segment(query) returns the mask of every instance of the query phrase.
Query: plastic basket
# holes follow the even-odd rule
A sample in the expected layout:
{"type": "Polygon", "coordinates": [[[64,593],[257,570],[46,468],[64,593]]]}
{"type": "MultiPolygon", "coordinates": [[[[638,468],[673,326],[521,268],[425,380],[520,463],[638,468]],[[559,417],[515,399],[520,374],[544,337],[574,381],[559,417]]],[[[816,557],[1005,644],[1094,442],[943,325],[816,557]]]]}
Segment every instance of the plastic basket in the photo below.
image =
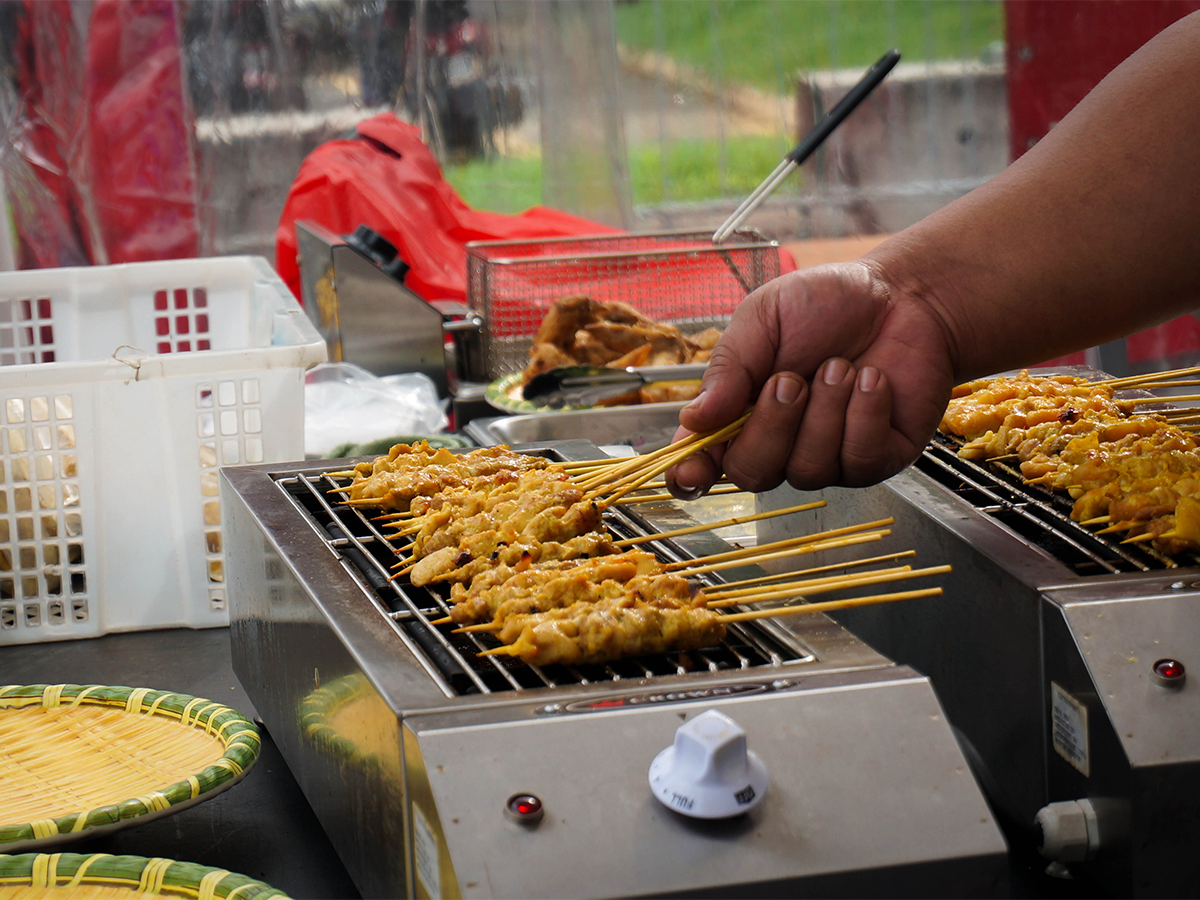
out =
{"type": "Polygon", "coordinates": [[[169,626],[207,627],[227,625],[222,514],[218,494],[218,467],[303,458],[304,369],[326,359],[325,345],[282,281],[262,258],[231,257],[94,267],[37,270],[0,274],[0,646],[169,626]]]}

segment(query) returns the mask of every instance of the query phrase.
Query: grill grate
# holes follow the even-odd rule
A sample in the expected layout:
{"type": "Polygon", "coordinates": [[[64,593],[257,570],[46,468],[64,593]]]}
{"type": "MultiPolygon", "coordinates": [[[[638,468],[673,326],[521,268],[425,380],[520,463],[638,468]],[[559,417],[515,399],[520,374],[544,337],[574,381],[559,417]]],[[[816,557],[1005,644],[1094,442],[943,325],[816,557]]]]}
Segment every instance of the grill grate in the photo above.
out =
{"type": "MultiPolygon", "coordinates": [[[[952,491],[975,509],[1001,523],[1041,549],[1082,577],[1160,570],[1177,567],[1180,563],[1145,544],[1124,544],[1108,535],[1098,535],[1070,518],[1072,502],[1066,495],[1038,485],[1027,485],[1018,469],[1002,461],[988,461],[983,464],[956,456],[962,442],[939,432],[915,464],[918,469],[952,491]]],[[[1200,557],[1189,556],[1186,565],[1200,565],[1200,557]]]]}
{"type": "MultiPolygon", "coordinates": [[[[706,671],[715,672],[812,662],[816,657],[772,622],[733,624],[720,647],[625,660],[605,665],[535,667],[504,656],[478,657],[478,652],[495,645],[495,640],[483,634],[454,634],[452,625],[433,625],[431,621],[449,614],[448,589],[414,586],[402,579],[389,580],[397,557],[385,534],[366,514],[341,504],[342,496],[332,492],[348,482],[319,475],[295,474],[275,477],[276,484],[301,511],[324,542],[340,556],[360,587],[394,625],[399,636],[421,660],[428,672],[450,696],[456,696],[649,678],[706,671]]],[[[606,524],[617,539],[651,532],[645,521],[625,510],[609,510],[605,515],[606,524]]],[[[668,562],[686,557],[680,547],[661,540],[653,546],[641,545],[668,562]]]]}

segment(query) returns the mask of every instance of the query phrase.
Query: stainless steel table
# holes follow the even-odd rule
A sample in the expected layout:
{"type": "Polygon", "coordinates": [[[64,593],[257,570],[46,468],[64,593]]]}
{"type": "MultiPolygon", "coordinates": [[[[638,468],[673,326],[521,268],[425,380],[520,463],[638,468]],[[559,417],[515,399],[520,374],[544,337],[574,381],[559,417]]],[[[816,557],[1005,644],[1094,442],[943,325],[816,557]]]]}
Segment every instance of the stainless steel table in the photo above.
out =
{"type": "MultiPolygon", "coordinates": [[[[177,859],[225,869],[262,880],[296,898],[355,898],[359,895],[265,729],[260,760],[243,781],[210,800],[167,817],[108,835],[56,847],[69,852],[126,854],[177,859]]],[[[176,629],[104,636],[96,639],[0,647],[0,684],[75,683],[148,687],[190,694],[221,702],[253,718],[256,712],[232,671],[228,629],[176,629]]]]}

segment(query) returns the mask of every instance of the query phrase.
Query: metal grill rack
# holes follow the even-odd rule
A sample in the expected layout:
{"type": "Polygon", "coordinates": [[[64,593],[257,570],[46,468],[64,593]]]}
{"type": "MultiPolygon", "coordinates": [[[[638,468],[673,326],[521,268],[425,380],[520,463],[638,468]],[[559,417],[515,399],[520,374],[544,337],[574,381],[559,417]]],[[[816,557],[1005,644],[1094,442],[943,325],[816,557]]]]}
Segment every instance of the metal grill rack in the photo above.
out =
{"type": "Polygon", "coordinates": [[[1148,544],[1120,544],[1120,538],[1097,534],[1070,518],[1072,502],[1068,496],[1041,486],[1026,484],[1019,470],[1001,461],[988,461],[983,464],[956,456],[962,442],[939,432],[915,464],[917,469],[952,491],[978,511],[1002,523],[1070,568],[1073,573],[1082,577],[1161,570],[1184,565],[1200,565],[1200,558],[1173,559],[1157,551],[1148,544]]]}
{"type": "MultiPolygon", "coordinates": [[[[451,606],[443,590],[411,585],[407,580],[393,578],[396,551],[375,521],[363,512],[341,504],[342,495],[331,492],[346,486],[347,480],[309,473],[279,476],[275,483],[305,516],[325,543],[342,558],[358,585],[395,627],[397,633],[449,697],[535,688],[611,682],[656,676],[725,671],[811,662],[815,656],[772,622],[733,624],[719,648],[635,658],[606,665],[537,667],[506,657],[479,657],[478,652],[496,645],[494,639],[480,634],[454,634],[454,625],[430,623],[448,614],[451,606]]],[[[624,508],[607,511],[604,522],[617,539],[652,533],[648,522],[624,508]]],[[[658,541],[650,548],[664,563],[688,558],[688,552],[676,542],[658,541]]],[[[719,583],[715,577],[704,577],[708,583],[719,583]]]]}
{"type": "Polygon", "coordinates": [[[688,335],[712,326],[723,327],[745,295],[780,273],[778,244],[751,230],[738,230],[721,247],[713,246],[711,232],[673,232],[622,234],[575,238],[472,243],[467,246],[468,305],[483,318],[485,368],[492,379],[520,370],[527,364],[529,347],[545,313],[557,299],[584,293],[596,301],[623,301],[655,321],[672,324],[688,335]]]}

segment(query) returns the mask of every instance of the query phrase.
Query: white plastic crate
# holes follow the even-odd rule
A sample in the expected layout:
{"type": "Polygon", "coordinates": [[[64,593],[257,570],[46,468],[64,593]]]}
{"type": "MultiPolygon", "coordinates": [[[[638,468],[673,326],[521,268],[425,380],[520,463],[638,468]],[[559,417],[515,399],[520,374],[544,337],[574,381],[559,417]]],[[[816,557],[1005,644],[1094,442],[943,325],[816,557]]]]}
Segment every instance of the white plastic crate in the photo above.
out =
{"type": "Polygon", "coordinates": [[[0,645],[93,636],[110,632],[173,626],[205,627],[227,625],[223,528],[218,492],[219,466],[303,459],[304,369],[327,358],[325,344],[281,280],[261,257],[230,257],[97,267],[32,270],[0,275],[0,645]]]}

